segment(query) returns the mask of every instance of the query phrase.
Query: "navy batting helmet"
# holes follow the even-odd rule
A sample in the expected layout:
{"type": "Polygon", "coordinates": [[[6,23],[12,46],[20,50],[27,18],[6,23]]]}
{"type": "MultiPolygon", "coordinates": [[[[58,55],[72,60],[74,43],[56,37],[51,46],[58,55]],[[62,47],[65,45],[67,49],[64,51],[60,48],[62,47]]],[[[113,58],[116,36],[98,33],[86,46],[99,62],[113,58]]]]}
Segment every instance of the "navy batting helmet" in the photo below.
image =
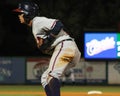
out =
{"type": "Polygon", "coordinates": [[[32,2],[21,2],[20,4],[19,2],[18,8],[14,10],[13,11],[17,12],[22,13],[28,17],[34,17],[38,15],[39,15],[39,8],[37,4],[32,2]]]}

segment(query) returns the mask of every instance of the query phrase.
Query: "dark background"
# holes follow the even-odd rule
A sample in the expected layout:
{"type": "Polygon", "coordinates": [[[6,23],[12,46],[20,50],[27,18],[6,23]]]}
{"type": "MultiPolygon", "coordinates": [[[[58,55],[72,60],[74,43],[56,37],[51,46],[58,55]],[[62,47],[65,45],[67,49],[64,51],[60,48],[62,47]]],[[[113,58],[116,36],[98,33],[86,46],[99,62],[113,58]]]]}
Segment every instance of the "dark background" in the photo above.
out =
{"type": "MultiPolygon", "coordinates": [[[[69,31],[70,35],[75,38],[75,40],[83,56],[83,54],[84,34],[85,30],[97,30],[97,31],[101,30],[105,31],[114,30],[119,32],[120,30],[120,1],[118,0],[30,0],[33,1],[38,4],[40,8],[40,12],[41,16],[44,16],[52,18],[57,18],[61,20],[69,31]]],[[[13,9],[17,8],[18,3],[26,0],[0,0],[0,56],[37,56],[44,55],[40,52],[39,52],[37,48],[33,37],[31,32],[29,32],[29,30],[26,25],[20,24],[17,14],[12,12],[13,9]]]]}

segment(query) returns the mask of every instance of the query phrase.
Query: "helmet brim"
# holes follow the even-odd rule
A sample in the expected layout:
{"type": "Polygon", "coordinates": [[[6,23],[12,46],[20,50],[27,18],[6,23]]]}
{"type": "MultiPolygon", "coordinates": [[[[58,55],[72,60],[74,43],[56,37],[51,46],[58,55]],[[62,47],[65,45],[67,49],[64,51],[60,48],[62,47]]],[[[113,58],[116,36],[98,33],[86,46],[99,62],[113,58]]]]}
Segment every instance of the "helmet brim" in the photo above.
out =
{"type": "Polygon", "coordinates": [[[15,12],[22,13],[22,10],[18,8],[13,10],[15,12]]]}

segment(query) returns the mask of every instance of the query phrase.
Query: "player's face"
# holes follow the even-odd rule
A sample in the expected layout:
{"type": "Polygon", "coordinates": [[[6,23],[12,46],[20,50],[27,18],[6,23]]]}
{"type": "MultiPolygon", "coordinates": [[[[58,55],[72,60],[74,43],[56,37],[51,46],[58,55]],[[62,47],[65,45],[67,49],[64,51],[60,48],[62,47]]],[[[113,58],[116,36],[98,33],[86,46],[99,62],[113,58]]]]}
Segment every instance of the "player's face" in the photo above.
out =
{"type": "Polygon", "coordinates": [[[23,18],[24,14],[21,14],[19,15],[18,16],[21,23],[25,23],[24,16],[23,18]]]}

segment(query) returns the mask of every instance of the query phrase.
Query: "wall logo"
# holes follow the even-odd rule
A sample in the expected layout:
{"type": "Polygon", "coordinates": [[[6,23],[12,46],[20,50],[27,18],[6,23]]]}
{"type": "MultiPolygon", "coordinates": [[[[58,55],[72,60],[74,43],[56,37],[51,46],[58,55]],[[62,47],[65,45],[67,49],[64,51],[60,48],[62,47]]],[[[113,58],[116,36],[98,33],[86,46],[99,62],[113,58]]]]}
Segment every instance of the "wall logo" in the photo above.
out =
{"type": "Polygon", "coordinates": [[[105,37],[105,39],[104,39],[100,41],[99,41],[95,39],[91,40],[91,41],[86,43],[87,50],[87,54],[90,56],[93,56],[102,52],[106,50],[112,49],[115,48],[115,42],[114,37],[105,37]]]}
{"type": "Polygon", "coordinates": [[[0,60],[0,81],[2,81],[6,80],[6,79],[11,77],[12,75],[12,66],[11,68],[12,64],[12,61],[8,59],[9,60],[5,59],[7,60],[2,59],[4,60],[0,60]]]}
{"type": "Polygon", "coordinates": [[[48,68],[49,60],[49,59],[44,58],[46,59],[41,59],[39,62],[34,65],[33,70],[33,75],[37,78],[39,79],[39,77],[40,79],[44,71],[48,68]]]}

